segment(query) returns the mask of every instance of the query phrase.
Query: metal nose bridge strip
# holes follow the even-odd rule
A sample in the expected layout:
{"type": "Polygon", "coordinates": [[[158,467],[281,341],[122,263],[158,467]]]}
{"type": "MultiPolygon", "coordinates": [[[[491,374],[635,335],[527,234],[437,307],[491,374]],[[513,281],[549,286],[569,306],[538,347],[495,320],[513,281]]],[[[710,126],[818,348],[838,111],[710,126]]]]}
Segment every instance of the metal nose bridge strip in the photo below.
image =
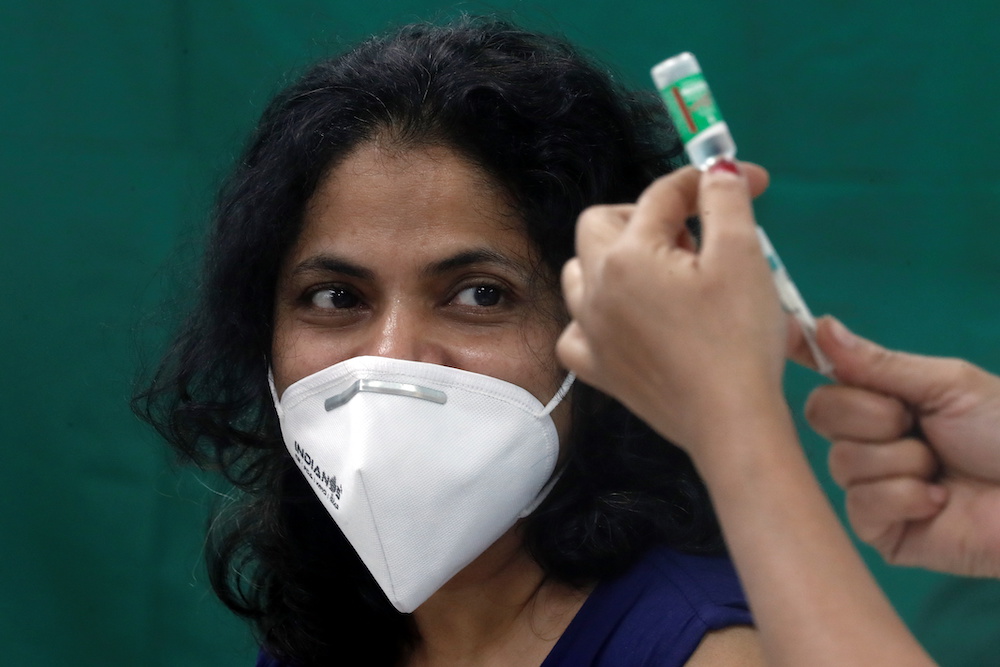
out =
{"type": "Polygon", "coordinates": [[[358,393],[365,392],[406,396],[441,404],[446,403],[447,397],[444,392],[430,388],[412,384],[386,381],[360,379],[356,381],[347,389],[339,394],[326,399],[324,406],[327,412],[347,403],[358,393]]]}

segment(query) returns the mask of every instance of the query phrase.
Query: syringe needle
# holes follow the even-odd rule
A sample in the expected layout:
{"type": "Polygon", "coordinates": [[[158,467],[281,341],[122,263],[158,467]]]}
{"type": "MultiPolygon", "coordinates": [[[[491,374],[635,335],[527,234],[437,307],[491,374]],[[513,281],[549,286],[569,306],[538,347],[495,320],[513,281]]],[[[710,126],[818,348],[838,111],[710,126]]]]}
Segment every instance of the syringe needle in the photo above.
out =
{"type": "Polygon", "coordinates": [[[800,326],[803,336],[811,352],[818,371],[825,376],[832,378],[834,367],[832,363],[821,350],[816,339],[816,321],[794,283],[791,279],[781,260],[763,229],[758,225],[756,229],[761,247],[770,267],[773,280],[778,292],[779,299],[785,311],[795,317],[800,326]]]}

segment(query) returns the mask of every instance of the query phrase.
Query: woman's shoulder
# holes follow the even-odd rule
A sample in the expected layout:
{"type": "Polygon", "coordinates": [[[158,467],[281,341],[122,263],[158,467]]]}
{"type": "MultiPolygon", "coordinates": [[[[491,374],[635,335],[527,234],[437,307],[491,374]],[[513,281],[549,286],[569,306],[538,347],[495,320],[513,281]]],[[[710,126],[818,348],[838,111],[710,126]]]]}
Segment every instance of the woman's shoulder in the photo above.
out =
{"type": "Polygon", "coordinates": [[[611,610],[624,614],[624,619],[637,626],[651,626],[663,632],[675,629],[679,634],[686,625],[704,626],[704,631],[715,630],[726,626],[751,623],[745,595],[731,561],[726,556],[690,554],[663,547],[658,547],[649,551],[623,576],[603,584],[594,591],[602,593],[594,602],[611,610]]]}
{"type": "Polygon", "coordinates": [[[750,625],[752,621],[743,591],[730,561],[727,557],[686,554],[662,546],[649,551],[624,574],[597,586],[550,654],[543,666],[590,664],[608,667],[631,665],[684,665],[709,633],[733,626],[750,625]]]}
{"type": "Polygon", "coordinates": [[[622,585],[641,585],[645,596],[663,604],[668,604],[682,611],[686,608],[696,609],[703,613],[717,608],[721,610],[729,608],[740,610],[748,610],[746,598],[732,563],[728,557],[720,555],[707,555],[684,553],[660,546],[649,551],[621,581],[622,585]]]}

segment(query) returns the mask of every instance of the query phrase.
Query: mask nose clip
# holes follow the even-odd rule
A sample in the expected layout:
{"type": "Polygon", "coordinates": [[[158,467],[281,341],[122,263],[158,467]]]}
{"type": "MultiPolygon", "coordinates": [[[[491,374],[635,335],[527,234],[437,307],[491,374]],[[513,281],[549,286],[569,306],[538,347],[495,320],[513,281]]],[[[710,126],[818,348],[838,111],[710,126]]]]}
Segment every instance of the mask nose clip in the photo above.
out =
{"type": "Polygon", "coordinates": [[[359,379],[344,391],[325,400],[324,407],[327,412],[331,411],[347,403],[359,393],[365,392],[404,396],[428,401],[439,404],[444,404],[448,401],[445,392],[431,388],[413,384],[396,382],[363,379],[359,379]]]}

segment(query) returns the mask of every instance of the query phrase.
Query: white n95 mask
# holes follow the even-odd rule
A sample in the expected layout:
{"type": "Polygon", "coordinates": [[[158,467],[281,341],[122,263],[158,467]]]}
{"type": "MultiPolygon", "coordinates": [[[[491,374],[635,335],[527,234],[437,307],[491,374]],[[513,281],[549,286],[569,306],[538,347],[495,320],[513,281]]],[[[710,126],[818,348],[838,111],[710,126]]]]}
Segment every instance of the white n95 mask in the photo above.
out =
{"type": "Polygon", "coordinates": [[[326,508],[395,608],[410,613],[539,504],[548,492],[559,451],[558,434],[549,413],[559,404],[573,382],[572,374],[546,407],[525,389],[497,378],[434,364],[370,356],[349,359],[295,382],[274,400],[286,448],[326,508]]]}

